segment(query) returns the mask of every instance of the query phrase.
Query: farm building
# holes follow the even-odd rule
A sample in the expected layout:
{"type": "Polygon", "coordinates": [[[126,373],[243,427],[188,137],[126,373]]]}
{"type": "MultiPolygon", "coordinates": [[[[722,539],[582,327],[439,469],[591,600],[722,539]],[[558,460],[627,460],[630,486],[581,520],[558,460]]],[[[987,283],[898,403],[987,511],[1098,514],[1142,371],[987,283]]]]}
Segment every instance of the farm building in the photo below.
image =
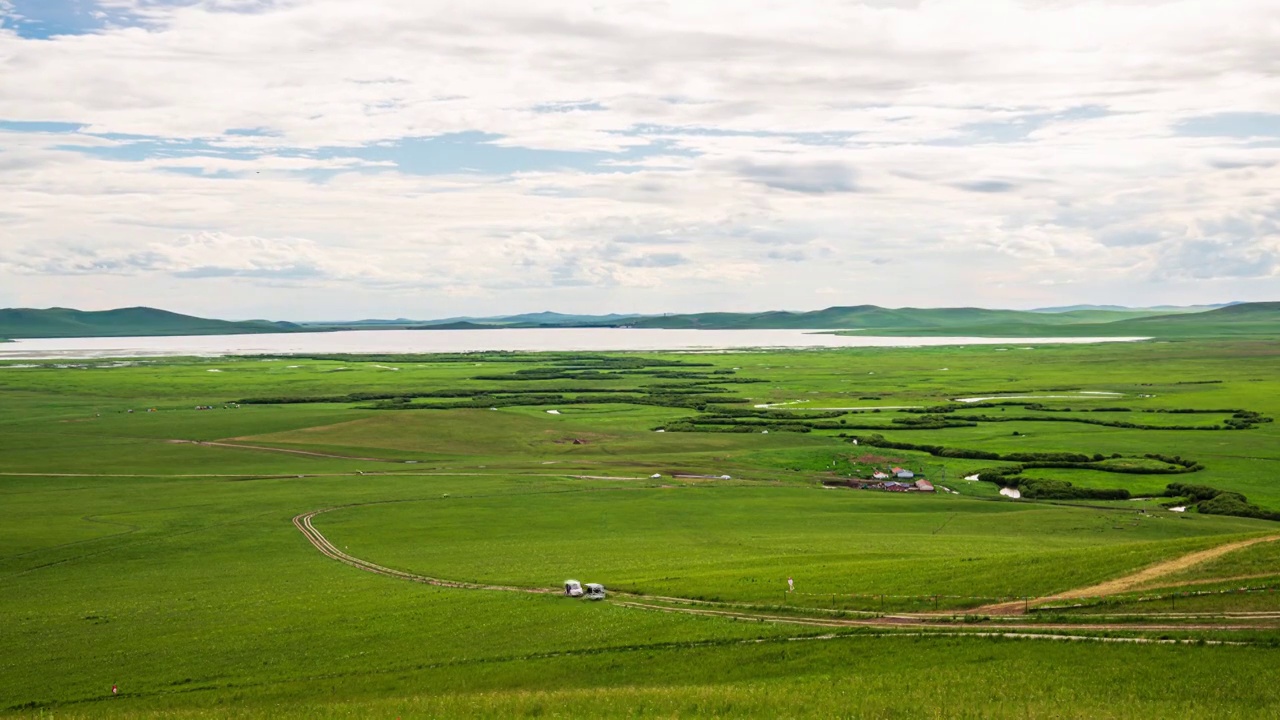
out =
{"type": "Polygon", "coordinates": [[[890,475],[878,471],[873,474],[873,478],[877,480],[886,480],[890,478],[890,475]]]}
{"type": "Polygon", "coordinates": [[[930,482],[924,479],[920,479],[915,482],[915,490],[923,492],[934,492],[935,488],[930,482]]]}
{"type": "Polygon", "coordinates": [[[900,470],[895,473],[895,476],[899,479],[911,479],[915,477],[915,475],[912,471],[908,470],[900,470]]]}
{"type": "Polygon", "coordinates": [[[906,492],[911,489],[911,485],[904,483],[892,481],[884,483],[884,488],[886,491],[899,492],[906,492]]]}

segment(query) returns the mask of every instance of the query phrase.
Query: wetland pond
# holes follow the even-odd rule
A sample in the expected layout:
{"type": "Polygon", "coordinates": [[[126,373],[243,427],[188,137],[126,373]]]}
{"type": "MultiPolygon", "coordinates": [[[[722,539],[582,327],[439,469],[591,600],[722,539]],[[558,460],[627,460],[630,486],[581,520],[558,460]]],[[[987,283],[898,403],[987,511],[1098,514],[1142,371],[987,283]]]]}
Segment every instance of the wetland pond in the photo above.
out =
{"type": "Polygon", "coordinates": [[[583,352],[610,351],[664,351],[709,352],[740,349],[759,349],[989,345],[1017,346],[1137,341],[1144,337],[1006,338],[956,337],[890,337],[833,335],[827,331],[784,329],[728,330],[590,328],[443,330],[373,330],[269,334],[141,337],[28,339],[0,344],[0,360],[280,354],[412,354],[499,351],[542,351],[583,352]]]}

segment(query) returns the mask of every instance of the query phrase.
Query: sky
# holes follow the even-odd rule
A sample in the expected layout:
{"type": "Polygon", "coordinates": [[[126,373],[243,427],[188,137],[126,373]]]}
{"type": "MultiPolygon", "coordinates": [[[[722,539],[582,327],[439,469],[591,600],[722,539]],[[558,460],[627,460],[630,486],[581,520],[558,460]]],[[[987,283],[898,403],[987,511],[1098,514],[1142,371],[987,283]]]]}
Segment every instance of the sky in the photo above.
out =
{"type": "Polygon", "coordinates": [[[1275,0],[609,0],[359,0],[0,0],[0,306],[106,308],[146,305],[213,317],[320,320],[501,314],[546,310],[576,313],[807,310],[837,305],[1035,307],[1088,303],[1138,306],[1280,299],[1280,3],[1275,0]]]}

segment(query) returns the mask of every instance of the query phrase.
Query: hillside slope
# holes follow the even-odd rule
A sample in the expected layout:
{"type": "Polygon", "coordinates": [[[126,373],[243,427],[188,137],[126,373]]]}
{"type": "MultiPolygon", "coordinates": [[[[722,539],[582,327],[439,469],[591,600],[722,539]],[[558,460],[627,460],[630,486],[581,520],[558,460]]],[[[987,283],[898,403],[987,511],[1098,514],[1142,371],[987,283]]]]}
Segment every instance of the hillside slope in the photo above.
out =
{"type": "MultiPolygon", "coordinates": [[[[1061,313],[1053,314],[1011,310],[997,310],[971,307],[955,308],[886,308],[873,305],[834,307],[812,312],[708,313],[644,317],[626,321],[626,326],[650,328],[753,329],[848,329],[905,331],[910,330],[926,331],[981,327],[998,327],[1013,330],[1096,322],[1101,316],[1097,313],[1061,313]]],[[[1114,319],[1135,317],[1126,313],[1116,313],[1114,319]]]]}
{"type": "Polygon", "coordinates": [[[1106,324],[1114,329],[1137,334],[1213,336],[1222,335],[1250,335],[1263,334],[1280,335],[1280,301],[1235,304],[1199,313],[1183,313],[1125,320],[1106,324]]]}
{"type": "Polygon", "coordinates": [[[237,334],[293,332],[300,330],[296,324],[258,320],[238,322],[201,318],[146,307],[135,307],[103,311],[85,311],[63,308],[36,309],[26,308],[0,309],[0,338],[18,339],[33,338],[155,336],[237,334]]]}
{"type": "MultiPolygon", "coordinates": [[[[1089,321],[1090,313],[1082,313],[1075,322],[1027,322],[1024,318],[1015,321],[949,325],[930,327],[904,327],[867,328],[856,334],[877,335],[931,335],[1006,337],[1127,337],[1184,338],[1240,337],[1244,336],[1280,337],[1280,303],[1274,302],[1236,304],[1202,312],[1169,314],[1104,321],[1089,321]]],[[[1074,313],[1062,313],[1045,317],[1060,318],[1074,313]]]]}
{"type": "Polygon", "coordinates": [[[615,324],[629,327],[680,329],[793,329],[857,331],[869,335],[886,335],[1027,337],[1141,336],[1162,337],[1203,337],[1253,335],[1280,335],[1280,302],[1238,303],[1199,312],[1175,312],[1087,310],[1052,313],[974,308],[886,308],[870,305],[829,308],[812,312],[708,313],[639,317],[615,324]]]}

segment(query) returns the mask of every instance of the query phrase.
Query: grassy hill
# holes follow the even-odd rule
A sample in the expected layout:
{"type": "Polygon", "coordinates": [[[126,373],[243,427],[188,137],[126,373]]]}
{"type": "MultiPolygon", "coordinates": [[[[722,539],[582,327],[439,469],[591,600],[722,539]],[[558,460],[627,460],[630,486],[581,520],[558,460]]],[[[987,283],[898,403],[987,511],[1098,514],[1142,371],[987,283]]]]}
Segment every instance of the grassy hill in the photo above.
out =
{"type": "Polygon", "coordinates": [[[893,309],[870,305],[833,307],[818,311],[804,312],[773,311],[757,313],[704,313],[645,317],[626,322],[628,326],[650,328],[747,329],[764,329],[923,328],[938,328],[959,325],[988,324],[1036,321],[1040,316],[1017,311],[974,308],[921,309],[911,308],[893,309]]]}
{"type": "Polygon", "coordinates": [[[1223,337],[1253,335],[1280,335],[1280,302],[1238,303],[1199,312],[1089,308],[1050,312],[974,308],[888,308],[871,305],[836,307],[807,312],[772,311],[755,313],[702,313],[653,316],[588,316],[545,313],[470,319],[458,318],[433,321],[366,321],[351,323],[294,323],[257,320],[237,322],[199,318],[146,307],[90,312],[62,308],[40,309],[0,309],[0,338],[31,338],[233,334],[378,329],[457,329],[587,327],[624,327],[670,329],[782,329],[854,331],[870,335],[1029,337],[1143,336],[1160,337],[1223,337]]]}
{"type": "Polygon", "coordinates": [[[296,324],[258,320],[248,321],[229,321],[201,318],[145,307],[135,307],[103,311],[85,311],[63,308],[36,309],[22,308],[0,309],[0,338],[44,338],[200,335],[294,332],[300,329],[296,324]]]}
{"type": "Polygon", "coordinates": [[[1108,324],[1109,327],[1137,334],[1214,336],[1224,335],[1280,334],[1280,302],[1259,302],[1238,304],[1198,313],[1183,313],[1131,319],[1108,324]]]}
{"type": "Polygon", "coordinates": [[[1092,326],[1159,315],[1158,311],[1086,309],[1054,313],[976,308],[887,308],[871,305],[833,307],[813,312],[707,313],[643,317],[626,321],[627,326],[650,328],[755,329],[849,329],[931,333],[940,331],[959,332],[998,331],[1002,334],[1031,335],[1045,332],[1047,328],[1081,325],[1092,326]]]}
{"type": "Polygon", "coordinates": [[[871,305],[829,308],[813,312],[706,313],[641,317],[618,323],[629,327],[677,329],[766,329],[855,330],[865,334],[885,335],[1033,337],[1134,336],[1174,337],[1201,337],[1280,334],[1280,302],[1237,304],[1198,312],[1147,310],[1080,309],[1053,313],[975,308],[887,308],[871,305]]]}

